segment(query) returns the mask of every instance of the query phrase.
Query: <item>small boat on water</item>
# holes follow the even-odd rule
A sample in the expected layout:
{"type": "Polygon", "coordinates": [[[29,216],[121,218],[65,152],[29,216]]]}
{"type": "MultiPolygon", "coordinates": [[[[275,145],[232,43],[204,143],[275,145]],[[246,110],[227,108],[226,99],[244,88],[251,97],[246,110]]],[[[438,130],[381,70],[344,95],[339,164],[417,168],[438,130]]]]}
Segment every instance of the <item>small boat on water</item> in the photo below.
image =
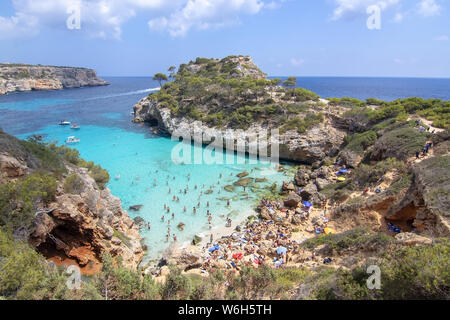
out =
{"type": "Polygon", "coordinates": [[[79,130],[80,128],[81,127],[76,124],[72,124],[71,129],[75,130],[79,130]]]}
{"type": "Polygon", "coordinates": [[[74,136],[71,136],[66,139],[66,144],[72,144],[79,143],[80,141],[80,139],[78,139],[74,136]]]}
{"type": "Polygon", "coordinates": [[[60,121],[59,125],[64,126],[70,125],[71,123],[71,122],[63,120],[61,121],[60,121]]]}

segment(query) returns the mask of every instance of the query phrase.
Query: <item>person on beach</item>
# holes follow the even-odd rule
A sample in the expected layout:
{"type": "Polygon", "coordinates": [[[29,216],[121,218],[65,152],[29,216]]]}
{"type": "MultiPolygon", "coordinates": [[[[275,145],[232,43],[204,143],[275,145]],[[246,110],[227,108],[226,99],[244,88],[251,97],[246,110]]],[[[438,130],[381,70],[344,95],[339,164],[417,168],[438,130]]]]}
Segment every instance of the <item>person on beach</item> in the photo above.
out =
{"type": "Polygon", "coordinates": [[[213,234],[211,234],[210,237],[210,242],[212,245],[213,241],[213,234]]]}
{"type": "Polygon", "coordinates": [[[173,234],[173,239],[175,243],[177,240],[177,238],[175,234],[173,234]]]}

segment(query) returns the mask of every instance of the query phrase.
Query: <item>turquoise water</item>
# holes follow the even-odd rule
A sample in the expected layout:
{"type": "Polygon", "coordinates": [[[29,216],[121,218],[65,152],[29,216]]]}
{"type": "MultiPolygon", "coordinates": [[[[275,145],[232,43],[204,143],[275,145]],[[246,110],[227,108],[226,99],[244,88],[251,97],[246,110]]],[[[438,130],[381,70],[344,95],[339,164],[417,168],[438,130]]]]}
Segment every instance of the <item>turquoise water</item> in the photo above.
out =
{"type": "MultiPolygon", "coordinates": [[[[61,144],[70,136],[75,136],[81,140],[79,144],[70,146],[79,150],[84,159],[98,163],[109,171],[111,180],[108,186],[113,194],[122,200],[123,208],[128,211],[131,218],[140,217],[151,223],[151,229],[143,228],[140,233],[149,249],[148,259],[157,258],[173,241],[167,243],[165,237],[168,230],[167,220],[171,220],[170,224],[171,234],[176,234],[179,244],[189,243],[195,234],[202,234],[209,239],[210,232],[206,213],[209,209],[213,217],[212,222],[213,232],[224,226],[227,216],[237,222],[251,210],[259,197],[273,184],[289,179],[270,164],[192,165],[176,165],[171,159],[172,148],[179,143],[153,135],[147,127],[131,123],[132,117],[131,113],[133,105],[141,98],[149,94],[159,85],[148,78],[111,78],[111,86],[44,92],[31,92],[0,97],[0,126],[3,130],[20,138],[25,139],[32,134],[44,134],[46,142],[56,141],[61,144]],[[267,178],[268,182],[259,184],[252,188],[247,188],[248,198],[242,187],[236,188],[235,192],[229,193],[222,188],[238,180],[236,175],[247,170],[252,178],[267,178]],[[79,124],[82,128],[76,131],[58,124],[63,119],[79,124]],[[144,205],[138,213],[127,209],[132,205],[144,205]],[[186,225],[182,232],[176,228],[180,221],[186,225]],[[193,207],[197,206],[198,202],[202,203],[194,215],[193,207]],[[171,208],[170,215],[164,209],[164,204],[171,208]],[[179,198],[179,202],[172,200],[174,195],[179,198]],[[184,190],[188,185],[189,189],[185,195],[184,190]],[[165,214],[165,222],[160,220],[165,214]],[[184,213],[184,205],[188,209],[184,213]],[[173,221],[172,213],[176,214],[173,221]],[[218,178],[222,172],[222,179],[218,178]]],[[[204,149],[196,147],[197,152],[204,149]]]]}
{"type": "MultiPolygon", "coordinates": [[[[209,238],[210,230],[208,224],[207,209],[213,214],[212,231],[224,226],[228,216],[235,221],[254,207],[255,202],[265,193],[272,183],[280,183],[288,177],[277,171],[275,166],[268,163],[248,164],[249,160],[244,158],[247,164],[237,164],[238,155],[234,154],[235,164],[227,165],[175,165],[171,158],[172,149],[179,143],[166,138],[147,137],[143,134],[131,132],[118,128],[85,125],[78,131],[73,131],[68,127],[52,125],[35,132],[47,134],[47,141],[64,142],[68,136],[74,135],[82,141],[76,146],[83,158],[99,163],[108,170],[111,176],[111,181],[108,186],[113,194],[121,198],[124,210],[134,205],[143,205],[141,212],[128,211],[131,218],[140,217],[151,223],[151,231],[144,227],[140,233],[145,239],[145,243],[150,248],[149,258],[157,258],[172,242],[172,237],[167,244],[166,237],[168,226],[171,230],[171,235],[176,234],[179,242],[187,244],[197,233],[209,238]],[[248,187],[245,193],[242,187],[236,188],[235,192],[227,192],[222,188],[226,185],[230,185],[239,179],[236,175],[247,170],[252,178],[266,178],[268,182],[255,184],[253,188],[248,187]],[[175,227],[180,223],[185,223],[185,229],[181,232],[175,227]],[[192,208],[197,207],[199,201],[201,205],[195,215],[192,208]],[[171,208],[170,215],[165,211],[164,204],[171,208]],[[179,198],[179,202],[173,200],[174,195],[179,198]],[[165,222],[160,220],[164,214],[165,222]],[[227,200],[231,202],[227,207],[227,200]],[[184,205],[188,210],[184,212],[184,205]],[[176,215],[172,220],[172,213],[176,215]],[[183,191],[188,188],[187,194],[183,191]],[[170,225],[166,222],[171,219],[170,225]]],[[[204,148],[195,147],[192,152],[204,152],[204,148]]],[[[25,138],[30,134],[22,134],[19,138],[25,138]]]]}

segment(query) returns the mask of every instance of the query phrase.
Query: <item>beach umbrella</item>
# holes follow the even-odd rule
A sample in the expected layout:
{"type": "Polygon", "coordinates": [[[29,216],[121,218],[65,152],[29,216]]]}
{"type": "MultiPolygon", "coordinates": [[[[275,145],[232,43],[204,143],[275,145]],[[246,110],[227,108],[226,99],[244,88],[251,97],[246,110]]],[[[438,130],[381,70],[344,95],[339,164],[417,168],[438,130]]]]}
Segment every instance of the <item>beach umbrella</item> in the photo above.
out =
{"type": "Polygon", "coordinates": [[[243,254],[241,253],[236,253],[237,254],[233,254],[232,258],[233,256],[234,259],[241,260],[243,256],[243,254]]]}
{"type": "Polygon", "coordinates": [[[286,254],[287,252],[287,248],[283,247],[278,247],[276,250],[277,254],[282,255],[282,254],[286,254]]]}
{"type": "Polygon", "coordinates": [[[209,249],[209,252],[213,252],[219,250],[220,250],[220,246],[219,245],[215,245],[215,246],[209,249]]]}
{"type": "Polygon", "coordinates": [[[302,204],[306,207],[312,207],[312,204],[310,202],[306,201],[302,202],[302,204]]]}

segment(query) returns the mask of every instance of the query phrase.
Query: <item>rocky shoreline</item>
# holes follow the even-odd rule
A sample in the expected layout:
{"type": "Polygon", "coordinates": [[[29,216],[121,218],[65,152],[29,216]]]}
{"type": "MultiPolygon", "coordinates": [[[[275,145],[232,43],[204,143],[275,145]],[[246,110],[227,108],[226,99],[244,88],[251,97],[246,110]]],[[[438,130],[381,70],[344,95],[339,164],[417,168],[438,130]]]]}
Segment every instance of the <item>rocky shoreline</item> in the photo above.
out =
{"type": "Polygon", "coordinates": [[[99,78],[94,70],[85,68],[66,67],[46,66],[18,64],[0,64],[0,95],[3,95],[16,92],[56,90],[71,88],[77,88],[91,86],[105,86],[110,84],[106,81],[99,78]]]}

